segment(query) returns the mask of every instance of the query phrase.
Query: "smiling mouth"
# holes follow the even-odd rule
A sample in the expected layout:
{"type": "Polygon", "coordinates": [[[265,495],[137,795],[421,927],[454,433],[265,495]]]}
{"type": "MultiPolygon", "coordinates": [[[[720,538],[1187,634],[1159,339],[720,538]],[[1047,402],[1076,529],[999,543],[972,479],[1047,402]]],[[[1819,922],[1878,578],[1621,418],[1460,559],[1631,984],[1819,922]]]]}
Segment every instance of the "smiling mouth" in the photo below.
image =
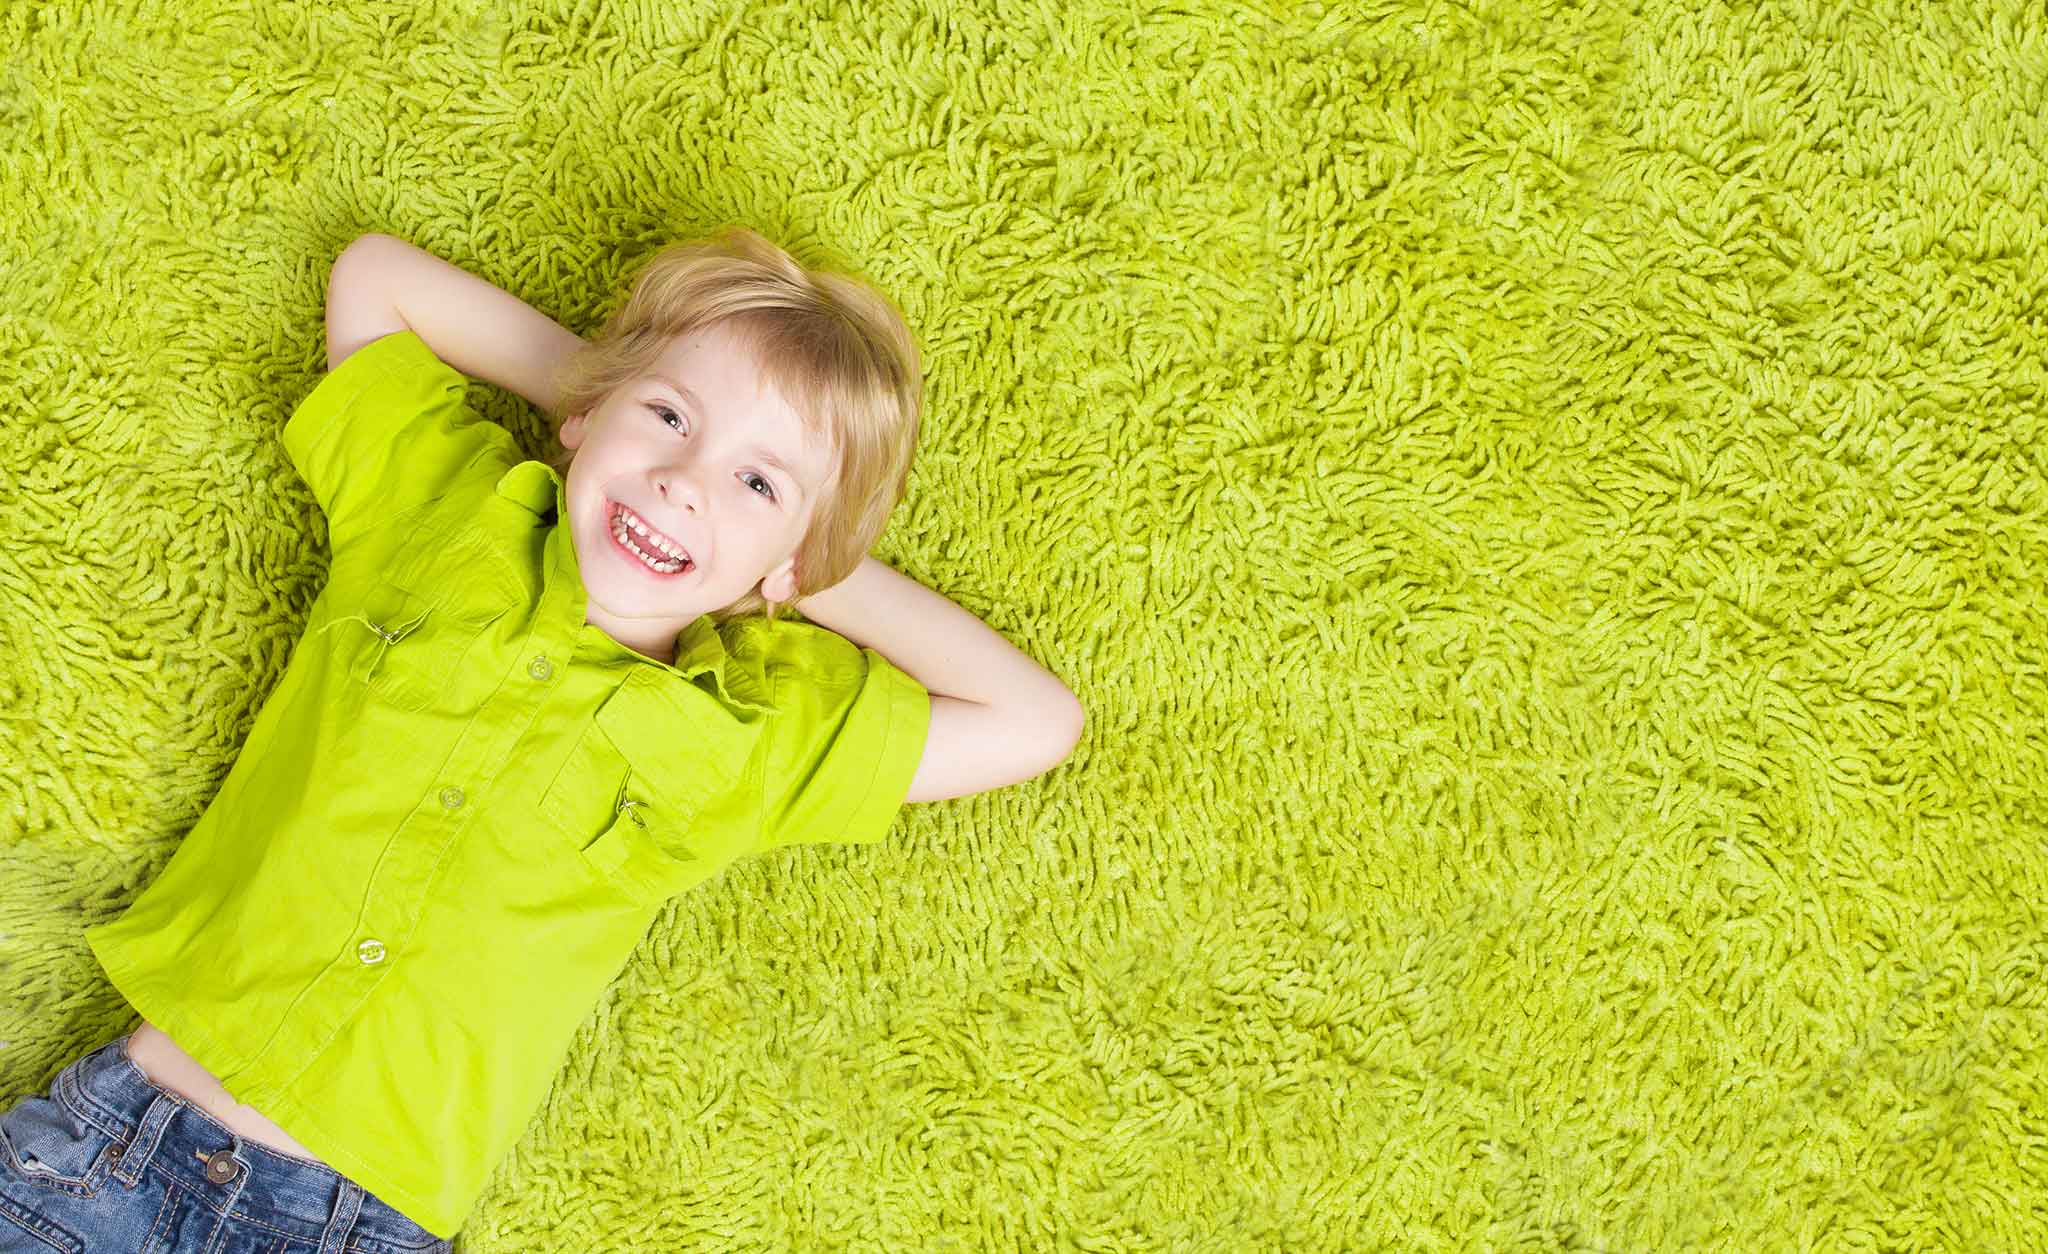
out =
{"type": "Polygon", "coordinates": [[[639,529],[646,526],[624,507],[615,504],[612,509],[609,530],[615,543],[651,573],[669,576],[680,575],[695,567],[694,560],[684,551],[639,529]]]}

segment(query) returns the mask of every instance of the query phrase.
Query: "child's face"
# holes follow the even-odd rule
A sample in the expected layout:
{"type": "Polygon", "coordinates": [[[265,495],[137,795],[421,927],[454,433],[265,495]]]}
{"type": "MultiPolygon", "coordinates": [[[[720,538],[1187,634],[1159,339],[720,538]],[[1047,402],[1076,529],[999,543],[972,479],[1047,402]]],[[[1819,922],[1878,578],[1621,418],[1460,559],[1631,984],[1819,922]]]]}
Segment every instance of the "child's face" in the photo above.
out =
{"type": "MultiPolygon", "coordinates": [[[[588,597],[587,620],[635,651],[670,662],[677,633],[704,613],[724,608],[757,587],[770,600],[787,601],[796,596],[794,553],[833,470],[831,449],[813,446],[798,416],[761,379],[753,357],[723,327],[713,326],[672,342],[649,374],[622,385],[594,410],[565,419],[558,438],[574,455],[565,478],[565,498],[577,561],[588,597]],[[655,570],[615,538],[615,519],[621,505],[688,554],[690,564],[675,574],[655,570]]],[[[629,530],[634,542],[667,564],[653,544],[629,530]]]]}

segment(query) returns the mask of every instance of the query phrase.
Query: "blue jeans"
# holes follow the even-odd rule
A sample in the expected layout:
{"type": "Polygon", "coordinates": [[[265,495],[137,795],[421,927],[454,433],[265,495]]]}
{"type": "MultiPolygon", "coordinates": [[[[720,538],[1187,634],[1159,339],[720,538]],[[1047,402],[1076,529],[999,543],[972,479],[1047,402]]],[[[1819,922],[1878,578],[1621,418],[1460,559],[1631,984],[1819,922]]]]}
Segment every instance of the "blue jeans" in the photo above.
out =
{"type": "Polygon", "coordinates": [[[45,1096],[28,1097],[0,1114],[0,1254],[360,1254],[446,1254],[454,1248],[329,1167],[273,1151],[238,1135],[181,1097],[153,1083],[128,1056],[126,1034],[63,1067],[45,1096]]]}

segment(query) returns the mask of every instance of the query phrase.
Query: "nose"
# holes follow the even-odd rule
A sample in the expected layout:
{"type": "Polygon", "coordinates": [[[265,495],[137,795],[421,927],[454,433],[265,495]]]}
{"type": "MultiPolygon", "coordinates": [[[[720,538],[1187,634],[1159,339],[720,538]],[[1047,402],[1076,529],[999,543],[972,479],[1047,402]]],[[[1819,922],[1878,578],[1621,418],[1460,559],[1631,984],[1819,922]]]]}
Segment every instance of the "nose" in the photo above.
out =
{"type": "Polygon", "coordinates": [[[686,510],[693,514],[702,514],[704,497],[694,474],[680,465],[672,464],[658,474],[658,487],[664,499],[673,507],[686,510]]]}

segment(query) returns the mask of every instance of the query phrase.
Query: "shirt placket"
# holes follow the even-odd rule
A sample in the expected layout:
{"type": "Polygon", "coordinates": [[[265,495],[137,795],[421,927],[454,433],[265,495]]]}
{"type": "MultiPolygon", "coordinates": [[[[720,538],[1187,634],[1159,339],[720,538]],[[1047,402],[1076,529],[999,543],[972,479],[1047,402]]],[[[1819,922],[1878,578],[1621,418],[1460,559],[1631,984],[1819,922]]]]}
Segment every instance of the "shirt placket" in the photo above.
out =
{"type": "MultiPolygon", "coordinates": [[[[238,1072],[261,1071],[272,1060],[290,1067],[280,1086],[290,1085],[349,1024],[397,965],[408,960],[408,948],[422,918],[436,870],[473,831],[480,814],[497,804],[496,790],[507,785],[503,764],[514,760],[514,748],[565,679],[575,643],[580,589],[573,579],[545,580],[540,608],[506,678],[470,720],[438,771],[426,779],[421,798],[389,840],[366,886],[357,921],[342,951],[296,998],[262,1051],[238,1072]]],[[[255,1086],[243,1100],[260,1104],[265,1086],[255,1086]]]]}

